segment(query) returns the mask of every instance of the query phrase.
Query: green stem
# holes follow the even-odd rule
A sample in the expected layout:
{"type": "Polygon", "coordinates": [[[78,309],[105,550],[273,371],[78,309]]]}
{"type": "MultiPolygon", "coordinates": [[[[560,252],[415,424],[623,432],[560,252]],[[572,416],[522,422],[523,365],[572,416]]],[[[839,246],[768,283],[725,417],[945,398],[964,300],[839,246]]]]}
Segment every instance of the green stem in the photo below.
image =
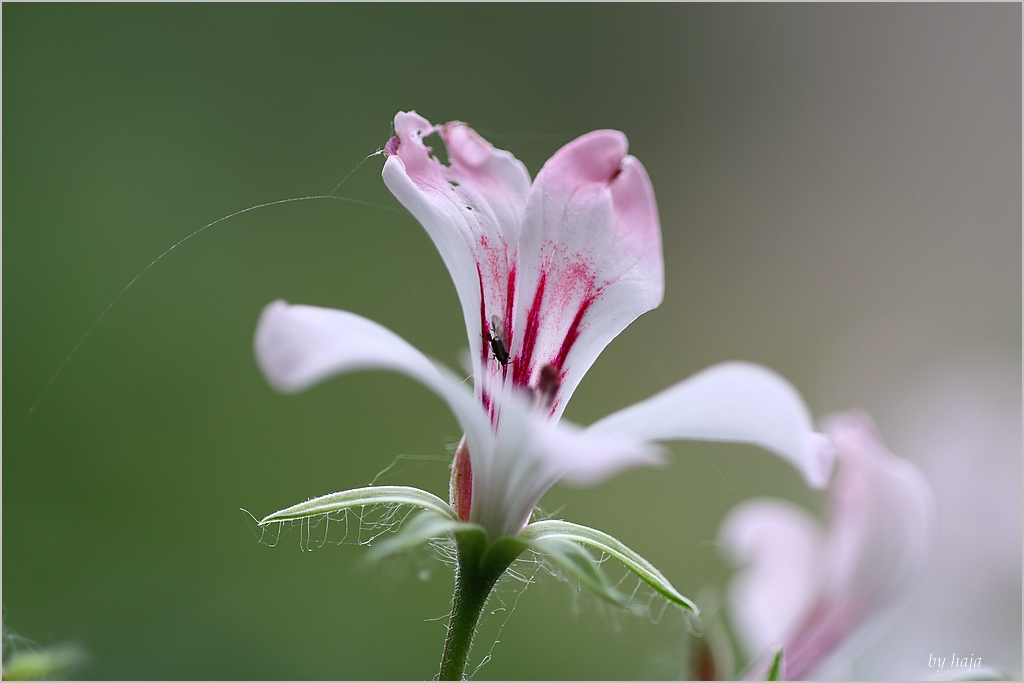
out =
{"type": "Polygon", "coordinates": [[[440,680],[462,680],[477,627],[489,594],[515,556],[509,557],[507,562],[502,560],[482,563],[487,540],[480,534],[469,534],[457,533],[458,555],[451,615],[440,667],[440,680]]]}

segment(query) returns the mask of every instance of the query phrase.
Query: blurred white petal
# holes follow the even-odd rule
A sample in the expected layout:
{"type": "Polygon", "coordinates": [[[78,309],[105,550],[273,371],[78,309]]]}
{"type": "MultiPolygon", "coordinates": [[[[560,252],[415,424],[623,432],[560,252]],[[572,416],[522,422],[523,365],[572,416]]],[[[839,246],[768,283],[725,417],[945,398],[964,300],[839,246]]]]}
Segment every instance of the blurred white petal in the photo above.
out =
{"type": "Polygon", "coordinates": [[[784,644],[785,640],[809,610],[820,584],[820,565],[824,535],[821,523],[803,509],[787,501],[771,499],[755,499],[733,509],[722,523],[718,537],[719,546],[736,565],[744,567],[733,579],[729,587],[729,610],[733,626],[745,651],[759,654],[773,651],[784,644]]]}
{"type": "Polygon", "coordinates": [[[826,420],[826,432],[837,446],[838,462],[836,477],[830,488],[831,515],[824,537],[811,542],[809,515],[796,513],[787,505],[763,503],[741,507],[727,519],[720,536],[724,547],[738,563],[750,563],[750,567],[736,577],[730,591],[735,625],[750,655],[757,658],[781,644],[786,650],[787,676],[798,679],[822,673],[822,666],[850,660],[882,632],[907,602],[924,571],[934,520],[934,508],[928,484],[916,466],[891,454],[882,443],[871,421],[863,413],[847,413],[826,420]],[[789,600],[773,624],[768,608],[789,600]],[[803,581],[808,590],[797,587],[803,581]]]}

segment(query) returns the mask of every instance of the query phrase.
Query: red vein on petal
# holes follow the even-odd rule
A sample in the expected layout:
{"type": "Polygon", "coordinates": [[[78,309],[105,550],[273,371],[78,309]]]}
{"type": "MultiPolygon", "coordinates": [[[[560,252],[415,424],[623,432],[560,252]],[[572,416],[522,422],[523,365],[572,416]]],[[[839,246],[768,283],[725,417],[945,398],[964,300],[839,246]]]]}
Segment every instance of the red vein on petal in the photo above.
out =
{"type": "Polygon", "coordinates": [[[490,395],[485,388],[481,388],[481,400],[485,411],[494,426],[496,421],[495,419],[494,406],[490,395]]]}
{"type": "Polygon", "coordinates": [[[601,290],[599,289],[581,304],[564,338],[558,353],[552,364],[560,371],[562,370],[569,352],[579,336],[581,323],[586,313],[591,306],[601,294],[601,290]]]}
{"type": "MultiPolygon", "coordinates": [[[[504,317],[504,326],[507,337],[508,349],[513,349],[514,321],[514,303],[516,287],[516,278],[517,266],[514,261],[509,267],[508,271],[506,287],[506,297],[504,317]]],[[[507,378],[508,368],[507,362],[502,369],[502,378],[504,382],[507,378]]]]}
{"type": "Polygon", "coordinates": [[[540,323],[540,315],[547,279],[547,272],[542,270],[539,277],[533,301],[527,315],[521,353],[517,356],[513,373],[513,381],[516,386],[526,387],[531,375],[531,363],[537,339],[540,323]]]}
{"type": "Polygon", "coordinates": [[[509,348],[512,348],[514,328],[514,310],[513,310],[516,288],[516,283],[517,265],[513,262],[509,267],[506,288],[506,302],[503,322],[504,322],[506,333],[508,337],[509,348]]]}

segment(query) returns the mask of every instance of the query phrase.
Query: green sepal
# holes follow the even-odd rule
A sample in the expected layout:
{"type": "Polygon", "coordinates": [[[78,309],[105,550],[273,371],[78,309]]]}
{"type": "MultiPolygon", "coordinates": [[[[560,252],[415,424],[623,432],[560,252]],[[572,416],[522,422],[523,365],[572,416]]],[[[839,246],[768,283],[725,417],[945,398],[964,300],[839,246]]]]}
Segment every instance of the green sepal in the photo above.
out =
{"type": "Polygon", "coordinates": [[[460,555],[462,556],[476,558],[471,564],[478,566],[479,560],[483,555],[488,545],[488,537],[486,531],[481,527],[472,524],[472,528],[461,529],[455,532],[455,536],[460,555]]]}
{"type": "Polygon", "coordinates": [[[481,569],[486,572],[499,570],[504,571],[528,546],[527,542],[515,537],[504,537],[489,545],[484,552],[480,561],[481,569]]]}
{"type": "Polygon", "coordinates": [[[577,579],[584,585],[599,596],[620,606],[632,609],[642,609],[644,605],[617,590],[611,583],[592,556],[581,545],[563,538],[554,537],[528,541],[527,545],[532,549],[544,555],[558,567],[577,579]]]}
{"type": "Polygon", "coordinates": [[[570,541],[599,550],[615,558],[661,595],[676,605],[697,615],[699,611],[693,602],[678,592],[672,585],[651,563],[619,541],[606,533],[584,526],[558,520],[545,520],[531,523],[517,537],[533,545],[537,542],[558,539],[570,541]]]}
{"type": "Polygon", "coordinates": [[[779,648],[775,654],[767,674],[766,681],[776,681],[784,679],[784,656],[783,649],[779,648]]]}
{"type": "Polygon", "coordinates": [[[399,486],[372,486],[323,495],[278,511],[260,520],[259,525],[263,526],[271,523],[297,520],[365,506],[386,505],[408,505],[425,509],[457,522],[461,521],[449,504],[431,493],[413,487],[399,486]]]}
{"type": "Polygon", "coordinates": [[[443,517],[431,510],[424,510],[406,524],[402,530],[387,539],[374,543],[370,551],[365,558],[365,562],[372,563],[390,555],[412,549],[424,544],[432,539],[441,537],[453,532],[484,531],[480,526],[443,517]]]}

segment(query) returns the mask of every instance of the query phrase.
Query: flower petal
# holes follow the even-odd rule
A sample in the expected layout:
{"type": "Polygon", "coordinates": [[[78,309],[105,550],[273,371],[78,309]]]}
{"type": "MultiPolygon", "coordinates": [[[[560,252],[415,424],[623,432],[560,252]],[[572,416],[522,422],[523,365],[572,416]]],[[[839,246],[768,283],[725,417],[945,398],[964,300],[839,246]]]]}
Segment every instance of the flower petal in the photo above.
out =
{"type": "Polygon", "coordinates": [[[544,165],[531,188],[519,245],[519,272],[517,314],[511,337],[514,382],[520,386],[537,387],[545,367],[551,365],[559,375],[551,413],[557,418],[581,379],[604,347],[639,315],[661,304],[664,288],[660,225],[652,185],[641,163],[627,153],[627,140],[621,132],[599,129],[565,145],[544,165]]]}
{"type": "Polygon", "coordinates": [[[255,356],[270,385],[283,392],[296,393],[337,374],[362,369],[388,369],[408,375],[432,390],[447,403],[466,433],[471,450],[482,455],[492,453],[493,441],[489,420],[474,397],[450,371],[436,364],[394,333],[374,322],[350,312],[303,305],[295,305],[279,300],[266,305],[260,317],[254,339],[255,356]]]}
{"type": "Polygon", "coordinates": [[[524,210],[531,180],[525,166],[507,151],[497,150],[465,124],[458,121],[436,126],[414,112],[400,112],[395,118],[396,135],[388,144],[383,179],[388,188],[422,225],[432,239],[452,277],[461,303],[473,359],[488,358],[484,341],[493,314],[510,326],[515,277],[515,256],[524,210]],[[449,165],[443,165],[430,151],[423,139],[438,132],[447,148],[449,165]]]}
{"type": "Polygon", "coordinates": [[[814,610],[798,632],[792,636],[787,652],[790,673],[795,677],[813,676],[826,659],[851,659],[885,630],[905,606],[925,568],[934,518],[934,506],[929,485],[915,465],[888,452],[870,419],[862,413],[852,412],[825,419],[825,429],[838,448],[837,476],[831,487],[831,517],[823,564],[823,583],[814,610]]]}
{"type": "Polygon", "coordinates": [[[520,396],[513,394],[505,398],[495,444],[495,454],[478,467],[477,460],[473,458],[473,490],[470,520],[485,527],[493,538],[517,534],[527,522],[531,513],[545,492],[557,481],[563,480],[570,484],[589,485],[628,467],[643,464],[659,464],[662,460],[658,447],[629,436],[594,437],[568,422],[555,423],[537,411],[520,396]]]}
{"type": "Polygon", "coordinates": [[[831,590],[843,593],[871,594],[881,604],[904,592],[909,583],[923,570],[930,538],[934,514],[931,490],[923,475],[915,465],[890,453],[881,440],[872,421],[864,413],[853,412],[826,418],[824,424],[826,432],[837,446],[839,462],[832,498],[832,534],[830,550],[833,565],[831,590]]]}
{"type": "Polygon", "coordinates": [[[630,465],[659,461],[656,448],[630,437],[594,438],[569,424],[557,425],[516,394],[506,400],[496,435],[485,412],[461,381],[389,330],[365,318],[349,312],[275,301],[265,307],[259,321],[254,342],[257,360],[269,382],[281,392],[298,392],[337,374],[362,369],[389,369],[406,374],[424,384],[448,403],[465,432],[473,471],[470,521],[483,525],[493,539],[514,535],[525,525],[535,505],[555,481],[565,476],[581,484],[630,465]]]}
{"type": "Polygon", "coordinates": [[[786,653],[787,675],[795,679],[818,676],[828,667],[848,662],[883,631],[904,606],[924,569],[934,513],[929,486],[916,466],[889,453],[866,415],[850,413],[826,420],[826,431],[837,447],[838,469],[830,489],[831,517],[826,534],[807,531],[817,526],[811,517],[786,501],[748,502],[730,514],[719,533],[720,542],[736,561],[753,563],[735,578],[730,588],[730,606],[736,626],[751,656],[763,658],[782,643],[786,653]]]}
{"type": "Polygon", "coordinates": [[[835,454],[828,439],[812,431],[810,416],[800,396],[788,381],[766,367],[744,362],[726,362],[711,367],[645,400],[610,415],[592,425],[588,431],[596,435],[625,434],[654,440],[691,439],[751,443],[773,451],[797,467],[811,486],[821,488],[828,482],[835,454]]]}
{"type": "Polygon", "coordinates": [[[718,545],[734,564],[744,567],[732,580],[728,588],[730,617],[739,640],[748,656],[756,657],[782,646],[811,608],[821,582],[820,565],[823,542],[823,531],[820,523],[806,511],[787,501],[768,499],[756,499],[739,505],[730,512],[721,525],[718,536],[718,545]]]}

